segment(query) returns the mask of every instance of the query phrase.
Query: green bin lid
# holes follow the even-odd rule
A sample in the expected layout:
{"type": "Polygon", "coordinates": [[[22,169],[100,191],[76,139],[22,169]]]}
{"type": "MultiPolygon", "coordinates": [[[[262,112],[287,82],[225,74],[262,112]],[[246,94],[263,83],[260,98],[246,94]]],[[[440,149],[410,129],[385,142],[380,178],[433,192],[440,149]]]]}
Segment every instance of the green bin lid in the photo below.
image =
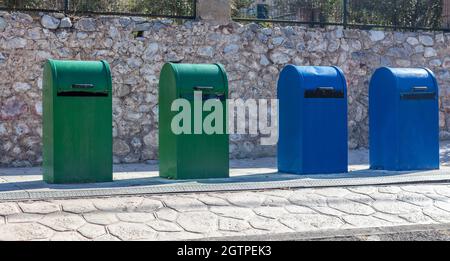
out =
{"type": "Polygon", "coordinates": [[[178,93],[193,93],[193,91],[200,91],[210,93],[219,93],[228,94],[228,82],[226,73],[224,67],[219,64],[192,64],[170,63],[166,63],[163,68],[161,78],[166,77],[175,77],[176,87],[178,93]]]}
{"type": "Polygon", "coordinates": [[[76,92],[99,93],[106,93],[111,91],[112,87],[111,74],[109,64],[105,61],[83,61],[61,60],[48,60],[52,73],[54,86],[58,93],[65,92],[76,92]]]}

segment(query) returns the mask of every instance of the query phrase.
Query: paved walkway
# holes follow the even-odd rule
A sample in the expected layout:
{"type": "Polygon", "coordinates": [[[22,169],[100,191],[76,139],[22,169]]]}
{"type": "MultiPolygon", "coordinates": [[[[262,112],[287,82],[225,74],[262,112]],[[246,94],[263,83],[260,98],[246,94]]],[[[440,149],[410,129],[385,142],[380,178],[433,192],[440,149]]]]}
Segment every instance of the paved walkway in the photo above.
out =
{"type": "MultiPolygon", "coordinates": [[[[158,195],[146,194],[139,187],[133,188],[127,187],[135,196],[118,196],[98,197],[87,194],[84,198],[71,198],[61,199],[51,198],[60,191],[62,197],[67,196],[66,191],[89,189],[84,192],[111,188],[117,183],[119,187],[129,183],[120,183],[121,178],[132,181],[141,175],[148,175],[148,171],[141,171],[135,166],[116,166],[118,182],[92,185],[83,185],[79,187],[73,185],[49,186],[42,182],[39,168],[21,169],[0,169],[0,195],[12,195],[21,191],[29,196],[31,192],[27,191],[24,187],[42,195],[48,194],[45,200],[26,200],[18,198],[14,200],[0,200],[0,240],[175,240],[229,237],[253,236],[285,233],[316,232],[340,229],[386,228],[411,225],[450,224],[450,182],[430,184],[398,184],[370,186],[347,186],[348,180],[359,181],[361,185],[371,179],[366,175],[359,175],[358,171],[367,168],[367,151],[353,151],[350,155],[350,164],[354,174],[347,174],[333,187],[314,187],[317,182],[329,182],[331,176],[298,177],[292,178],[310,184],[310,188],[290,189],[287,182],[284,189],[269,189],[250,191],[162,194],[158,195]],[[354,175],[351,179],[346,177],[354,175]]],[[[289,176],[265,173],[274,169],[274,158],[250,161],[232,161],[234,181],[245,180],[234,184],[271,184],[275,182],[281,182],[289,176]],[[244,180],[256,171],[262,171],[261,178],[273,177],[265,182],[251,182],[252,178],[244,180]]],[[[441,145],[442,175],[447,175],[450,153],[450,144],[441,145]]],[[[379,176],[381,180],[412,175],[407,173],[393,176],[388,174],[379,176]]],[[[220,180],[203,181],[205,183],[220,186],[220,180]]],[[[439,174],[427,174],[415,177],[425,178],[439,174]]],[[[236,190],[243,188],[237,185],[236,190]]]]}
{"type": "Polygon", "coordinates": [[[450,184],[437,184],[435,185],[369,186],[342,188],[329,188],[261,191],[257,192],[207,193],[152,196],[97,198],[18,202],[0,202],[0,240],[176,240],[231,236],[254,235],[337,229],[381,227],[408,225],[450,223],[450,184]]]}

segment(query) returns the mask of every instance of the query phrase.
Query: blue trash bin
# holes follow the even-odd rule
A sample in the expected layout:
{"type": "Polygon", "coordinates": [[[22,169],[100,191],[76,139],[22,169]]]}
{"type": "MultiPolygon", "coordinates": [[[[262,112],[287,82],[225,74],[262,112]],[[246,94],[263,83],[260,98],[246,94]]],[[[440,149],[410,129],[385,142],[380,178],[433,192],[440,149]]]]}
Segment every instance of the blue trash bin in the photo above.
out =
{"type": "Polygon", "coordinates": [[[438,86],[435,76],[430,70],[422,68],[390,68],[384,67],[376,70],[370,82],[369,94],[370,160],[371,169],[378,169],[399,171],[435,169],[439,169],[439,123],[438,86]]]}
{"type": "Polygon", "coordinates": [[[348,171],[348,149],[347,110],[347,86],[343,72],[337,67],[294,66],[289,64],[281,72],[278,83],[279,115],[278,168],[280,172],[296,174],[319,174],[344,173],[348,171]]]}

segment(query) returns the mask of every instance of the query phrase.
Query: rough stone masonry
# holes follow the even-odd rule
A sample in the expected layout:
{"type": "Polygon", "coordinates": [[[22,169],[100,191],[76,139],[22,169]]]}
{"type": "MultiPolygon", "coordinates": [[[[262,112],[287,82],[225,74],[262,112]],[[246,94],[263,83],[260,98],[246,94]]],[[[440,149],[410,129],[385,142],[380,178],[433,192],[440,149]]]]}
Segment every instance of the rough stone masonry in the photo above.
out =
{"type": "MultiPolygon", "coordinates": [[[[378,66],[428,67],[434,71],[440,84],[440,116],[441,138],[450,138],[450,35],[439,32],[393,32],[354,30],[346,30],[341,27],[311,28],[296,26],[283,26],[263,27],[256,24],[240,24],[232,22],[226,25],[214,25],[203,22],[188,21],[183,23],[167,20],[148,20],[143,18],[117,17],[66,17],[60,14],[44,14],[33,16],[22,13],[0,12],[0,166],[20,166],[39,165],[42,160],[42,101],[42,69],[44,61],[49,58],[60,59],[106,60],[110,63],[113,75],[114,153],[114,163],[129,163],[158,159],[158,81],[160,69],[165,62],[172,61],[190,63],[223,63],[229,75],[231,98],[276,98],[276,82],[281,68],[288,63],[300,65],[336,65],[341,67],[346,74],[349,90],[349,148],[368,146],[368,83],[371,75],[378,66]]],[[[275,154],[275,148],[260,146],[258,137],[249,135],[230,135],[230,157],[237,158],[266,156],[275,154]]]]}

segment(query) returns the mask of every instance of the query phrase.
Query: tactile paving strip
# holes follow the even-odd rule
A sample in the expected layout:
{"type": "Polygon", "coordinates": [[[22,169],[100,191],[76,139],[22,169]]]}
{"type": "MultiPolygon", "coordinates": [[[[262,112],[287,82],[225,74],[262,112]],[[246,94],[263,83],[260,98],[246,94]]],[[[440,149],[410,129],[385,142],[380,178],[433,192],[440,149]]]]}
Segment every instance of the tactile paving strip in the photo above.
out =
{"type": "Polygon", "coordinates": [[[306,176],[295,176],[283,174],[267,174],[268,180],[264,181],[265,178],[248,176],[234,177],[227,179],[223,179],[196,181],[173,181],[166,183],[157,183],[149,185],[136,186],[130,183],[125,183],[118,187],[116,183],[110,183],[116,187],[107,187],[104,183],[101,187],[72,189],[60,188],[53,188],[44,191],[32,189],[0,192],[0,200],[37,200],[71,198],[94,197],[128,195],[179,193],[213,192],[222,191],[234,191],[301,188],[338,187],[402,184],[427,183],[450,183],[450,167],[445,167],[440,170],[428,171],[411,173],[405,172],[400,173],[396,172],[374,171],[369,170],[361,172],[345,174],[322,175],[306,176]]]}

